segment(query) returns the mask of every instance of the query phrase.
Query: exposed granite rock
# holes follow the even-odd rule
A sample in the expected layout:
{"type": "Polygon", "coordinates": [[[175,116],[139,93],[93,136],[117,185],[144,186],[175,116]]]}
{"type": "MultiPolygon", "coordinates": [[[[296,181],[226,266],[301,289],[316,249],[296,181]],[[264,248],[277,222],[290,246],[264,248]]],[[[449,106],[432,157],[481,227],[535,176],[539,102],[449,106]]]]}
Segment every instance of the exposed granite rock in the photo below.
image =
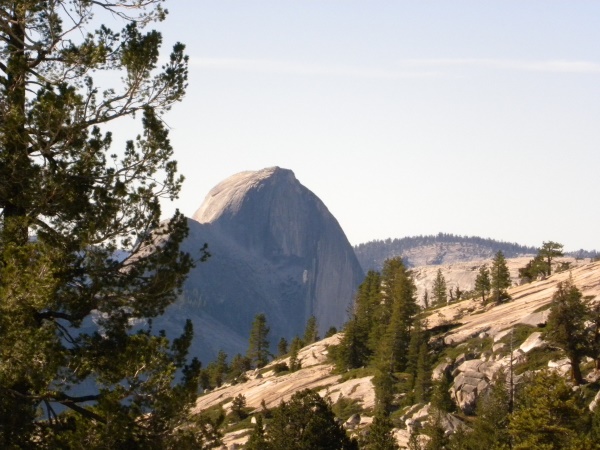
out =
{"type": "Polygon", "coordinates": [[[525,353],[527,353],[535,348],[541,347],[547,345],[547,342],[542,339],[542,332],[534,332],[521,344],[519,348],[525,353]]]}
{"type": "Polygon", "coordinates": [[[199,354],[205,362],[222,349],[231,356],[238,352],[245,353],[252,321],[257,314],[264,313],[267,317],[272,346],[283,336],[289,341],[296,335],[301,335],[309,316],[316,315],[321,337],[332,326],[340,328],[346,320],[356,290],[364,275],[352,248],[339,224],[319,198],[297,180],[292,171],[275,167],[253,172],[243,172],[226,179],[211,190],[189,224],[190,232],[182,248],[194,256],[205,242],[209,244],[210,259],[192,270],[185,285],[182,300],[168,311],[173,326],[181,328],[188,317],[194,321],[197,337],[192,346],[191,354],[199,354]]]}
{"type": "Polygon", "coordinates": [[[473,413],[478,396],[487,389],[494,375],[503,365],[503,361],[484,361],[475,359],[466,361],[456,368],[454,373],[457,373],[450,390],[452,396],[461,410],[467,413],[473,413]]]}
{"type": "Polygon", "coordinates": [[[546,324],[549,314],[550,310],[548,309],[543,311],[534,312],[522,318],[518,323],[533,326],[542,326],[546,324]]]}

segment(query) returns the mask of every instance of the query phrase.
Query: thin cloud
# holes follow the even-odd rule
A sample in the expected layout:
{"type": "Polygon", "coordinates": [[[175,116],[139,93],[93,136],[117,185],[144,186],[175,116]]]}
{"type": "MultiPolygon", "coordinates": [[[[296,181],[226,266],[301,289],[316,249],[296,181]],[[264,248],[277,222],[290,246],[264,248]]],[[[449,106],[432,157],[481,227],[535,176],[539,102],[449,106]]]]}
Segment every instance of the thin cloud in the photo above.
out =
{"type": "Polygon", "coordinates": [[[366,78],[390,78],[409,77],[433,75],[432,72],[399,71],[380,68],[371,68],[347,66],[335,66],[300,63],[285,61],[250,59],[214,58],[191,58],[190,63],[194,66],[209,69],[250,72],[269,73],[290,74],[295,75],[340,76],[366,78]]]}
{"type": "Polygon", "coordinates": [[[450,69],[481,68],[479,69],[557,73],[588,74],[600,74],[600,62],[586,61],[544,60],[536,61],[493,59],[450,59],[446,58],[436,59],[407,59],[394,62],[393,68],[376,68],[348,66],[325,65],[262,59],[215,58],[191,58],[190,63],[194,66],[206,69],[262,73],[284,74],[314,76],[337,76],[367,78],[385,78],[430,77],[442,75],[450,69]]]}

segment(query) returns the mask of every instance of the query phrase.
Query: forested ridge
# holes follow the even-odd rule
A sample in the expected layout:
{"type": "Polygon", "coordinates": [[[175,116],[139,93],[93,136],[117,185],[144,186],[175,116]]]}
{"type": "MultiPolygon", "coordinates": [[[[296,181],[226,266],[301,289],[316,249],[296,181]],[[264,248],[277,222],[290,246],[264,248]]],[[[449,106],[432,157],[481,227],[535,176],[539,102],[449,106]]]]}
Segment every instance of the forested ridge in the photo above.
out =
{"type": "MultiPolygon", "coordinates": [[[[420,265],[417,257],[420,249],[432,246],[439,247],[427,261],[427,264],[443,264],[451,262],[489,259],[500,250],[506,258],[537,254],[538,248],[489,238],[483,238],[475,236],[464,236],[441,232],[436,235],[422,235],[392,239],[374,240],[353,246],[360,263],[364,270],[382,270],[384,260],[399,256],[403,257],[404,263],[409,267],[420,265]],[[416,249],[416,254],[412,251],[416,249]]],[[[581,258],[597,257],[598,253],[594,250],[581,250],[566,252],[565,255],[581,258]]]]}

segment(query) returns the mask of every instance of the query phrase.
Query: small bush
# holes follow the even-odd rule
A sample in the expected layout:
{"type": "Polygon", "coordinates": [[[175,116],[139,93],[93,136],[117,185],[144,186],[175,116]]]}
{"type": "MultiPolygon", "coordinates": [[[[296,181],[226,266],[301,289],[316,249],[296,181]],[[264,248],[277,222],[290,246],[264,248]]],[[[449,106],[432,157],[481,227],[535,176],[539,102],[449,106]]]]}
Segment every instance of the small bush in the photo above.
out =
{"type": "Polygon", "coordinates": [[[354,414],[361,414],[364,410],[361,404],[358,400],[345,397],[341,396],[336,403],[332,405],[332,409],[336,417],[345,421],[354,414]]]}
{"type": "Polygon", "coordinates": [[[285,372],[289,372],[289,368],[287,364],[282,362],[283,363],[278,363],[272,366],[271,369],[272,369],[274,374],[280,374],[285,372]]]}
{"type": "Polygon", "coordinates": [[[522,374],[528,371],[533,371],[548,368],[548,361],[556,360],[564,358],[564,353],[560,350],[547,347],[539,347],[533,349],[525,355],[525,361],[514,366],[514,370],[516,375],[522,374]]]}
{"type": "Polygon", "coordinates": [[[373,376],[375,373],[375,369],[368,367],[363,367],[365,368],[353,369],[349,370],[344,373],[340,379],[340,383],[353,379],[361,378],[369,376],[373,376]]]}

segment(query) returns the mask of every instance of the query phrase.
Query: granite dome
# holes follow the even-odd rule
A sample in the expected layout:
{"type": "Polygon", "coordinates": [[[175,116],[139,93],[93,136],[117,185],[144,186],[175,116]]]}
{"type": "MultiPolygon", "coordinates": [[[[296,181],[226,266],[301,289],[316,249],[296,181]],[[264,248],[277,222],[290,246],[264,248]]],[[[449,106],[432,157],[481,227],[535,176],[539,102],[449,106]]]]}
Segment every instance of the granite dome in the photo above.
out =
{"type": "Polygon", "coordinates": [[[301,334],[310,315],[316,315],[321,337],[330,326],[340,327],[347,319],[356,290],[364,275],[352,248],[339,224],[319,198],[299,182],[291,170],[273,167],[257,171],[241,172],[226,179],[211,190],[200,207],[189,221],[190,234],[182,248],[193,255],[206,242],[212,255],[208,262],[198,264],[187,279],[178,313],[182,322],[188,316],[197,322],[196,332],[202,341],[197,348],[206,355],[206,347],[212,347],[212,354],[223,348],[231,357],[235,352],[244,353],[251,324],[256,314],[265,312],[271,330],[270,339],[273,351],[280,336],[289,339],[301,334]]]}

